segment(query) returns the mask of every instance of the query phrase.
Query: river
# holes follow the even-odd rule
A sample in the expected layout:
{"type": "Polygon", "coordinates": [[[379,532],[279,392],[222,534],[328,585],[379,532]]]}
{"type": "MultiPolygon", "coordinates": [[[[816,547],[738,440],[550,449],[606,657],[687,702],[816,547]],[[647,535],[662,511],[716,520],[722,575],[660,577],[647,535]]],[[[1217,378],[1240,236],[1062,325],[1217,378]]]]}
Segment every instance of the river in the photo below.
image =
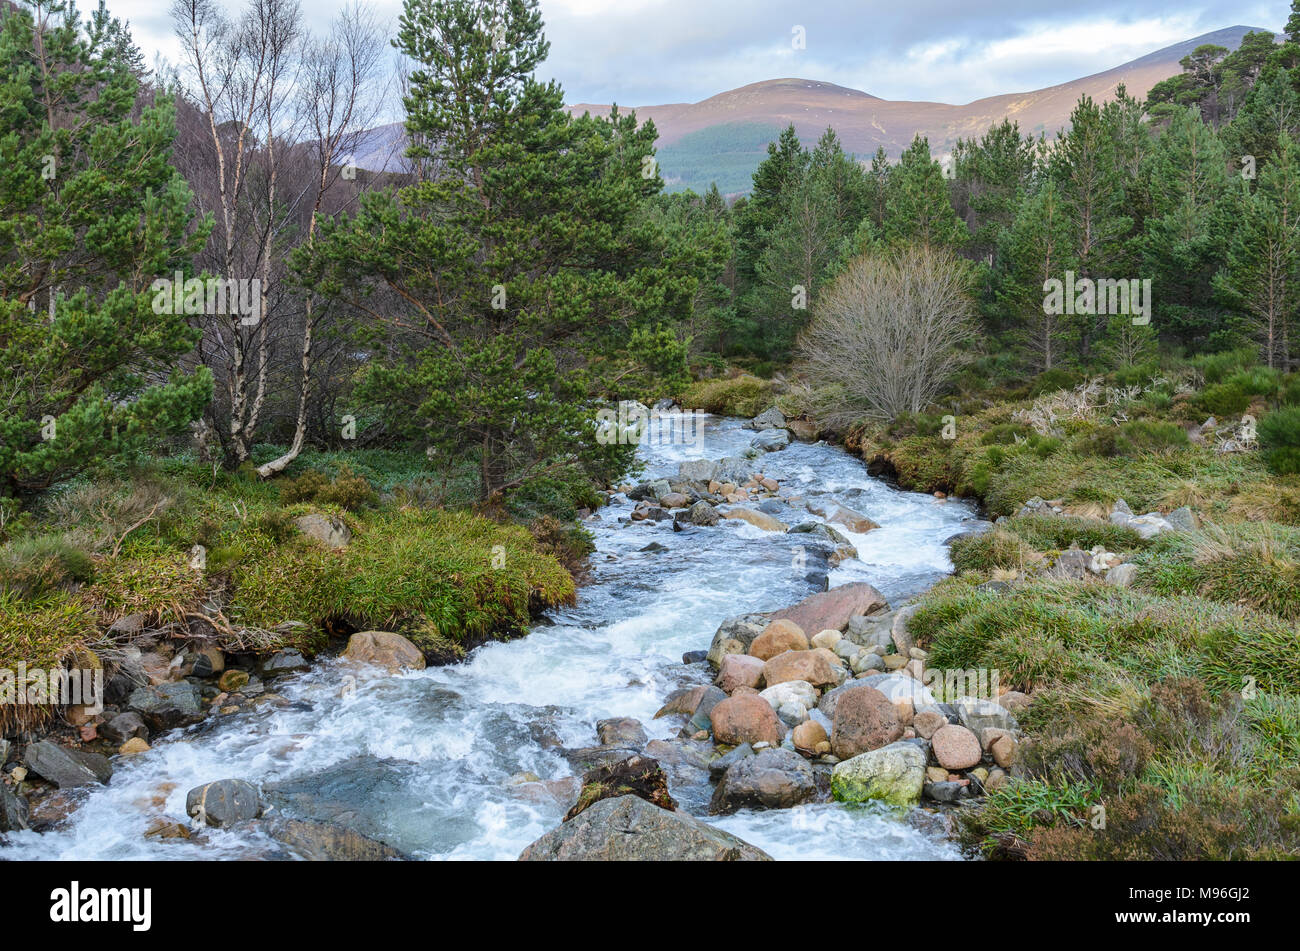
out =
{"type": "MultiPolygon", "coordinates": [[[[275,848],[259,831],[207,831],[197,840],[147,838],[144,833],[162,817],[184,822],[186,790],[209,781],[235,777],[274,787],[282,812],[343,823],[420,859],[515,859],[524,847],[559,823],[566,806],[517,783],[521,773],[552,780],[574,772],[557,747],[593,747],[597,719],[628,716],[641,720],[653,740],[674,737],[680,723],[651,719],[671,689],[705,681],[705,669],[681,664],[682,653],[706,649],[718,624],[730,615],[783,608],[814,591],[797,568],[797,548],[812,536],[767,533],[739,521],[674,533],[670,522],[627,522],[634,503],[624,500],[601,511],[588,523],[597,543],[591,582],[580,590],[577,606],[549,613],[525,639],[480,647],[462,664],[394,677],[354,680],[345,666],[331,660],[274,687],[288,702],[209,721],[185,734],[162,736],[148,754],[117,758],[110,786],[96,788],[58,830],[11,834],[0,859],[236,859],[263,856],[275,848]],[[655,541],[667,550],[641,551],[655,541]]],[[[879,530],[851,537],[861,556],[831,571],[831,586],[868,580],[897,605],[951,571],[944,541],[976,516],[968,504],[904,492],[868,475],[863,463],[832,445],[797,443],[762,458],[761,469],[781,482],[782,494],[806,499],[829,495],[878,522],[879,530]]],[[[885,809],[827,804],[780,811],[746,812],[712,821],[781,859],[958,859],[958,851],[924,822],[909,821],[885,809]]],[[[651,437],[641,450],[647,478],[674,474],[681,460],[741,455],[755,435],[736,420],[706,417],[697,439],[673,441],[651,437]]],[[[687,808],[706,819],[699,790],[674,791],[687,808]]],[[[782,518],[792,524],[814,518],[803,511],[782,518]]]]}

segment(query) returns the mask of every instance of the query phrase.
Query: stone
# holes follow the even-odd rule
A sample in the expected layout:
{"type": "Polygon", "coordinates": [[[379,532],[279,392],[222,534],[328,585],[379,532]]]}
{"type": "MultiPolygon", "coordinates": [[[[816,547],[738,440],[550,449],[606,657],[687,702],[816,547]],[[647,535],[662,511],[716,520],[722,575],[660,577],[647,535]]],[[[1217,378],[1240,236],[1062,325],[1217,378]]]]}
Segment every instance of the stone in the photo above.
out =
{"type": "Polygon", "coordinates": [[[758,657],[741,654],[729,654],[723,658],[720,670],[715,682],[720,689],[728,694],[732,694],[740,687],[757,688],[762,681],[765,662],[758,657]]]}
{"type": "Polygon", "coordinates": [[[798,725],[793,731],[792,740],[796,750],[811,755],[816,754],[822,744],[826,744],[827,752],[831,749],[825,728],[817,721],[809,719],[798,725]]]}
{"type": "Polygon", "coordinates": [[[204,716],[200,702],[200,694],[198,688],[187,681],[138,688],[127,699],[127,709],[140,715],[154,733],[199,723],[204,716]]]}
{"type": "Polygon", "coordinates": [[[704,527],[716,526],[722,518],[717,511],[709,502],[701,500],[695,503],[689,510],[688,517],[692,524],[704,527]]]}
{"type": "Polygon", "coordinates": [[[344,658],[353,663],[381,668],[393,674],[411,670],[424,670],[427,664],[424,654],[407,638],[399,634],[381,631],[365,631],[352,635],[343,654],[344,658]]]}
{"type": "Polygon", "coordinates": [[[107,758],[101,755],[62,747],[49,740],[44,740],[27,747],[24,754],[24,762],[31,771],[62,789],[99,784],[107,784],[112,774],[112,768],[107,758]]]}
{"type": "Polygon", "coordinates": [[[351,541],[352,533],[345,523],[339,518],[318,513],[309,513],[295,518],[295,525],[303,535],[329,548],[337,549],[346,547],[351,541]]]}
{"type": "Polygon", "coordinates": [[[1135,580],[1138,572],[1138,566],[1130,563],[1124,563],[1109,569],[1105,575],[1106,582],[1117,587],[1124,588],[1131,587],[1135,580]]]}
{"type": "Polygon", "coordinates": [[[723,517],[727,519],[744,521],[766,532],[785,533],[789,528],[782,522],[768,515],[751,509],[741,508],[731,508],[723,517]]]}
{"type": "Polygon", "coordinates": [[[755,751],[749,743],[743,743],[723,755],[715,758],[708,766],[711,781],[718,781],[733,764],[744,758],[755,755],[755,751]]]}
{"type": "Polygon", "coordinates": [[[832,794],[837,801],[844,802],[882,801],[891,805],[910,806],[919,801],[925,778],[925,752],[912,742],[898,742],[845,760],[834,765],[831,780],[832,794]]]}
{"type": "Polygon", "coordinates": [[[795,605],[773,612],[770,616],[773,621],[783,619],[792,621],[804,631],[845,630],[848,626],[850,618],[872,614],[887,609],[888,603],[880,592],[867,583],[854,583],[813,595],[795,605]]]}
{"type": "Polygon", "coordinates": [[[11,788],[4,782],[0,781],[0,833],[22,831],[30,829],[30,807],[26,799],[17,791],[11,788]]]}
{"type": "Polygon", "coordinates": [[[769,687],[761,692],[760,696],[772,705],[777,710],[788,704],[800,704],[806,708],[816,707],[819,692],[809,683],[802,681],[788,681],[769,687]]]}
{"type": "MultiPolygon", "coordinates": [[[[692,732],[711,731],[712,727],[712,711],[718,704],[727,699],[727,694],[715,686],[709,685],[705,689],[687,725],[692,732]]],[[[738,692],[744,688],[737,688],[738,692]]]]}
{"type": "Polygon", "coordinates": [[[723,622],[716,631],[709,649],[708,661],[715,669],[720,667],[723,655],[733,653],[746,654],[754,639],[767,627],[769,622],[767,616],[760,614],[747,614],[731,618],[723,622]]]}
{"type": "Polygon", "coordinates": [[[1080,581],[1088,577],[1091,558],[1090,553],[1075,549],[1071,549],[1061,553],[1056,562],[1046,573],[1046,577],[1058,579],[1080,581]]]}
{"type": "Polygon", "coordinates": [[[944,782],[948,781],[949,774],[947,770],[940,767],[927,767],[925,771],[926,782],[931,783],[944,782]]]}
{"type": "Polygon", "coordinates": [[[962,770],[977,766],[982,758],[983,753],[977,735],[965,727],[948,724],[938,729],[931,738],[932,748],[936,759],[940,765],[950,770],[962,770]]]}
{"type": "Polygon", "coordinates": [[[817,425],[812,420],[798,419],[787,420],[787,427],[791,432],[794,438],[802,442],[815,442],[819,433],[817,425]]]}
{"type": "Polygon", "coordinates": [[[134,738],[148,739],[149,731],[141,716],[133,712],[126,712],[115,716],[99,727],[99,734],[107,740],[120,744],[134,738]]]}
{"type": "Polygon", "coordinates": [[[745,424],[745,428],[763,431],[785,428],[788,420],[778,407],[772,406],[745,424]]]}
{"type": "Polygon", "coordinates": [[[278,818],[267,823],[265,830],[270,837],[283,845],[299,858],[306,861],[327,862],[360,862],[405,861],[408,857],[393,847],[341,825],[311,820],[278,818]]]}
{"type": "MultiPolygon", "coordinates": [[[[678,479],[683,482],[692,482],[711,483],[716,481],[720,467],[719,462],[708,460],[688,460],[679,464],[678,479]]],[[[717,491],[710,488],[711,493],[717,491]]]]}
{"type": "Polygon", "coordinates": [[[716,741],[725,745],[754,744],[761,742],[778,745],[784,737],[785,729],[771,705],[759,695],[748,695],[731,697],[717,704],[712,710],[710,716],[711,730],[716,741]]]}
{"type": "Polygon", "coordinates": [[[869,687],[850,690],[843,694],[835,705],[830,741],[832,753],[842,761],[860,754],[886,746],[901,739],[903,730],[893,703],[881,693],[869,687]]]}
{"type": "Polygon", "coordinates": [[[937,730],[949,724],[947,718],[940,712],[930,710],[921,712],[916,714],[911,724],[918,736],[927,739],[931,739],[937,730]]]}
{"type": "Polygon", "coordinates": [[[707,661],[707,651],[689,651],[682,654],[682,663],[686,665],[703,664],[707,661]]]}
{"type": "Polygon", "coordinates": [[[635,796],[623,796],[601,801],[528,846],[520,856],[520,861],[770,861],[770,856],[739,838],[683,813],[664,810],[635,796]]]}
{"type": "Polygon", "coordinates": [[[210,677],[219,676],[225,669],[225,657],[223,652],[214,645],[207,645],[197,650],[192,671],[195,676],[204,677],[210,677]]]}
{"type": "Polygon", "coordinates": [[[603,800],[630,795],[635,796],[666,810],[676,810],[677,804],[669,792],[667,775],[658,761],[650,757],[638,754],[611,763],[600,765],[584,774],[577,802],[565,816],[566,823],[603,800]]]}
{"type": "Polygon", "coordinates": [[[1028,708],[1031,702],[1029,696],[1019,691],[1007,691],[998,698],[997,703],[1010,713],[1014,714],[1019,712],[1028,708]]]}
{"type": "Polygon", "coordinates": [[[1014,717],[1000,705],[991,701],[966,697],[955,699],[951,704],[959,719],[961,724],[978,736],[985,728],[994,727],[1012,732],[1018,732],[1019,728],[1014,717]]]}
{"type": "Polygon", "coordinates": [[[237,779],[227,779],[209,783],[191,789],[186,796],[186,812],[189,817],[199,819],[210,827],[219,828],[227,827],[235,823],[260,818],[265,808],[257,788],[251,784],[237,779]]]}
{"type": "Polygon", "coordinates": [[[1191,507],[1182,507],[1171,512],[1164,518],[1174,531],[1183,532],[1195,531],[1197,527],[1197,519],[1191,507]]]}
{"type": "Polygon", "coordinates": [[[151,749],[147,741],[140,737],[136,737],[128,740],[120,746],[118,751],[119,755],[135,755],[151,751],[151,749]]]}
{"type": "Polygon", "coordinates": [[[707,690],[712,689],[705,685],[701,685],[693,688],[684,688],[674,691],[667,697],[663,706],[656,712],[654,719],[675,714],[693,715],[697,706],[707,690]]]}
{"type": "Polygon", "coordinates": [[[691,504],[691,500],[686,494],[675,492],[671,492],[661,497],[659,501],[662,507],[670,510],[683,509],[688,508],[691,504]]]}
{"type": "Polygon", "coordinates": [[[1001,768],[997,768],[989,771],[989,774],[982,784],[986,792],[992,793],[1005,786],[1010,781],[1010,775],[1001,768]]]}
{"type": "Polygon", "coordinates": [[[749,649],[750,656],[766,661],[788,651],[805,651],[809,649],[809,643],[803,630],[789,620],[776,620],[767,625],[763,632],[754,640],[749,649]]]}
{"type": "Polygon", "coordinates": [[[710,814],[730,814],[742,808],[780,809],[789,808],[809,801],[817,797],[817,786],[812,768],[797,753],[784,749],[765,749],[750,757],[745,757],[728,768],[715,790],[709,806],[710,814]]]}
{"type": "Polygon", "coordinates": [[[819,649],[811,651],[787,651],[767,661],[764,666],[763,675],[764,681],[769,687],[790,681],[804,681],[817,687],[838,685],[843,678],[843,668],[833,653],[819,649]]]}
{"type": "Polygon", "coordinates": [[[843,506],[838,506],[826,517],[828,522],[840,525],[848,530],[857,534],[866,534],[876,530],[881,527],[872,520],[861,514],[843,506]]]}
{"type": "Polygon", "coordinates": [[[790,444],[790,435],[785,429],[770,429],[759,433],[751,442],[751,448],[763,452],[784,451],[790,444]]]}
{"type": "Polygon", "coordinates": [[[890,629],[890,637],[898,651],[903,655],[910,656],[912,650],[918,647],[909,629],[909,622],[918,609],[919,605],[906,605],[895,614],[890,629]]]}
{"type": "Polygon", "coordinates": [[[929,688],[922,683],[904,673],[891,672],[880,674],[871,674],[861,679],[862,683],[879,691],[895,702],[910,700],[916,711],[935,703],[935,697],[929,688]]]}
{"type": "Polygon", "coordinates": [[[941,782],[927,782],[923,787],[923,793],[925,797],[937,802],[948,803],[957,802],[970,796],[970,785],[968,781],[943,781],[941,782]]]}
{"type": "Polygon", "coordinates": [[[604,719],[597,721],[596,730],[600,745],[614,745],[628,747],[642,747],[648,742],[648,736],[639,720],[625,717],[604,719]]]}
{"type": "Polygon", "coordinates": [[[246,671],[232,669],[227,671],[222,674],[218,681],[218,686],[221,691],[228,693],[234,693],[238,692],[249,682],[250,676],[246,671]]]}
{"type": "Polygon", "coordinates": [[[263,659],[260,664],[260,672],[263,677],[270,677],[306,671],[311,666],[301,652],[296,649],[291,648],[278,651],[263,659]]]}
{"type": "Polygon", "coordinates": [[[819,633],[813,637],[810,643],[812,647],[829,649],[841,656],[837,649],[842,641],[853,646],[850,642],[845,641],[841,632],[833,630],[826,630],[819,633]]]}
{"type": "Polygon", "coordinates": [[[1011,735],[1007,734],[998,737],[991,742],[990,749],[993,759],[997,766],[1006,769],[1012,767],[1016,761],[1018,752],[1018,743],[1011,735]]]}

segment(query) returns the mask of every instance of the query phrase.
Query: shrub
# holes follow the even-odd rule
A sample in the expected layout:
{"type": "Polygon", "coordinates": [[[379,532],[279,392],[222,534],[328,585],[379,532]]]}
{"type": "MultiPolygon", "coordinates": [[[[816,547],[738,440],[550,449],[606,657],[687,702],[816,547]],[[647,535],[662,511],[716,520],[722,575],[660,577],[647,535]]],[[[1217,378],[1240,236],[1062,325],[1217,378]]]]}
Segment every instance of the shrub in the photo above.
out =
{"type": "Polygon", "coordinates": [[[1030,397],[1034,398],[1057,391],[1071,389],[1083,382],[1084,376],[1080,372],[1070,369],[1058,367],[1039,374],[1034,380],[1030,390],[1030,397]]]}
{"type": "Polygon", "coordinates": [[[745,417],[754,417],[769,407],[772,401],[772,384],[755,376],[742,374],[733,378],[701,380],[690,385],[680,396],[679,402],[684,408],[699,410],[719,415],[745,417]]]}
{"type": "Polygon", "coordinates": [[[1217,384],[1233,374],[1256,365],[1258,358],[1258,351],[1253,346],[1218,353],[1204,354],[1190,360],[1191,365],[1199,371],[1207,384],[1217,384]]]}
{"type": "Polygon", "coordinates": [[[46,535],[16,541],[0,548],[0,594],[10,594],[20,598],[37,598],[60,590],[68,591],[77,585],[92,581],[95,571],[93,559],[85,552],[61,536],[46,535]]]}
{"type": "Polygon", "coordinates": [[[1289,406],[1270,413],[1261,420],[1258,426],[1258,438],[1269,468],[1278,475],[1289,475],[1300,474],[1300,406],[1289,406]]]}

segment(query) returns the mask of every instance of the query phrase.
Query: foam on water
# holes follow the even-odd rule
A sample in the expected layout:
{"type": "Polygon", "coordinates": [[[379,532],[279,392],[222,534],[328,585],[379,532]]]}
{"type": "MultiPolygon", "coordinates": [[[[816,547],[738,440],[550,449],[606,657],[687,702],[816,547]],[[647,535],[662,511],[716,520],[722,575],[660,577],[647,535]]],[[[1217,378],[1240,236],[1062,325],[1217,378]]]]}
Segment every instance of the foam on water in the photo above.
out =
{"type": "MultiPolygon", "coordinates": [[[[651,719],[667,693],[679,685],[704,682],[703,671],[681,665],[682,652],[705,649],[720,621],[736,614],[780,608],[811,594],[811,587],[791,566],[796,550],[809,536],[770,534],[736,521],[674,533],[670,523],[625,523],[633,504],[624,502],[604,510],[589,525],[596,538],[592,583],[580,591],[578,606],[550,613],[525,639],[479,647],[464,664],[396,677],[354,678],[352,670],[330,662],[274,687],[290,704],[243,712],[158,741],[149,754],[117,758],[111,785],[87,791],[81,807],[56,831],[10,835],[0,859],[212,859],[256,857],[272,847],[259,831],[205,832],[201,841],[146,839],[145,832],[161,818],[184,822],[187,790],[218,778],[239,777],[271,787],[284,812],[343,824],[425,859],[510,859],[560,821],[565,806],[511,784],[520,772],[551,779],[573,774],[558,747],[594,746],[597,719],[628,715],[642,720],[652,738],[669,739],[677,725],[651,719]],[[666,551],[642,552],[653,541],[666,551]]],[[[831,585],[868,580],[896,603],[922,590],[951,569],[943,542],[974,515],[967,505],[899,491],[867,475],[863,463],[828,445],[797,445],[762,458],[759,466],[795,496],[829,495],[882,525],[869,535],[850,535],[861,556],[833,571],[831,585]]],[[[953,847],[890,811],[825,805],[775,812],[748,812],[712,821],[780,858],[889,859],[956,858],[953,847]]],[[[754,435],[732,420],[706,418],[700,442],[644,447],[645,477],[672,475],[683,460],[741,455],[754,435]]],[[[796,521],[818,520],[804,511],[790,512],[796,521]]]]}

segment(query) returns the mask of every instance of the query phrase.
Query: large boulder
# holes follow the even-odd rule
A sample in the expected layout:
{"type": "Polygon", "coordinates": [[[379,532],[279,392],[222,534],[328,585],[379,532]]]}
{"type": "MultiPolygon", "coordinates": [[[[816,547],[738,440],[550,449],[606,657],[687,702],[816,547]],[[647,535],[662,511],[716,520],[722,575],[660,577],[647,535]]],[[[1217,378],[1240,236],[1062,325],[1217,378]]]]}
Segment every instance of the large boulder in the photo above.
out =
{"type": "Polygon", "coordinates": [[[733,835],[708,825],[688,815],[659,808],[636,796],[622,796],[599,802],[528,846],[520,856],[520,861],[768,861],[770,856],[733,835]]]}
{"type": "Polygon", "coordinates": [[[391,673],[397,673],[406,670],[421,670],[426,668],[426,660],[423,654],[410,640],[396,633],[380,631],[366,631],[352,635],[342,656],[351,662],[383,668],[391,673]]]}
{"type": "Polygon", "coordinates": [[[729,814],[743,808],[780,809],[792,807],[814,799],[818,794],[813,770],[798,754],[786,749],[765,749],[752,756],[742,758],[728,768],[716,788],[709,806],[710,814],[729,814]]]}
{"type": "Polygon", "coordinates": [[[716,479],[720,468],[720,462],[709,460],[690,460],[680,463],[678,477],[681,482],[697,482],[708,483],[716,479]]]}
{"type": "Polygon", "coordinates": [[[770,623],[750,646],[748,653],[755,658],[766,661],[788,651],[805,651],[809,649],[809,643],[804,631],[792,622],[787,620],[778,620],[770,623]]]}
{"type": "Polygon", "coordinates": [[[602,719],[596,722],[596,731],[600,744],[608,746],[639,747],[647,744],[648,738],[641,721],[628,717],[602,719]]]}
{"type": "Polygon", "coordinates": [[[879,525],[869,518],[853,510],[843,506],[838,506],[826,517],[828,522],[840,525],[852,532],[860,534],[866,534],[872,531],[879,529],[879,525]]]}
{"type": "Polygon", "coordinates": [[[843,802],[864,802],[876,800],[899,806],[910,806],[919,801],[924,784],[926,756],[922,748],[913,743],[902,741],[876,750],[864,753],[836,764],[832,772],[831,789],[835,800],[843,802]]]}
{"type": "Polygon", "coordinates": [[[132,739],[137,738],[148,741],[149,731],[141,716],[133,712],[125,712],[117,715],[98,727],[99,736],[112,742],[122,744],[132,739]]]}
{"type": "Polygon", "coordinates": [[[753,430],[764,431],[786,428],[787,419],[782,411],[777,406],[773,406],[744,424],[744,428],[753,430]]]}
{"type": "Polygon", "coordinates": [[[757,636],[766,628],[768,621],[764,614],[747,614],[728,619],[721,624],[715,633],[708,652],[708,661],[715,669],[720,668],[723,657],[728,654],[745,654],[757,636]]]}
{"type": "Polygon", "coordinates": [[[787,448],[790,443],[790,435],[785,429],[770,429],[760,433],[751,443],[751,448],[764,452],[781,451],[787,448]]]}
{"type": "Polygon", "coordinates": [[[318,513],[309,513],[295,518],[295,525],[302,534],[325,547],[336,549],[346,547],[351,541],[352,533],[345,523],[339,518],[318,513]]]}
{"type": "Polygon", "coordinates": [[[692,524],[703,527],[710,527],[718,524],[721,517],[715,508],[708,501],[700,500],[693,505],[688,512],[688,516],[692,524]]]}
{"type": "Polygon", "coordinates": [[[722,516],[727,519],[744,521],[766,532],[783,533],[788,530],[786,524],[771,516],[751,509],[741,508],[732,508],[722,516]]]}
{"type": "Polygon", "coordinates": [[[902,739],[903,729],[892,701],[879,691],[869,687],[848,690],[835,703],[831,737],[832,753],[842,761],[888,745],[902,739]]]}
{"type": "Polygon", "coordinates": [[[281,818],[267,823],[265,830],[269,836],[285,846],[298,857],[306,861],[359,862],[402,861],[408,858],[402,852],[384,843],[337,824],[306,820],[281,818]]]}
{"type": "Polygon", "coordinates": [[[248,782],[236,779],[227,779],[205,784],[189,790],[186,800],[186,813],[192,818],[198,818],[210,827],[223,828],[233,824],[258,818],[263,814],[265,807],[257,788],[248,782]]]}
{"type": "Polygon", "coordinates": [[[101,784],[107,784],[112,775],[112,766],[103,755],[65,748],[47,739],[27,746],[24,756],[24,763],[33,772],[62,789],[101,784]]]}
{"type": "Polygon", "coordinates": [[[126,703],[127,709],[140,715],[152,731],[157,732],[187,726],[201,721],[204,717],[198,688],[187,680],[139,688],[132,692],[126,703]]]}
{"type": "Polygon", "coordinates": [[[792,621],[805,631],[845,630],[853,617],[870,615],[887,609],[888,603],[882,594],[868,583],[853,583],[810,596],[797,604],[774,612],[769,616],[773,620],[784,619],[792,621]]]}
{"type": "Polygon", "coordinates": [[[762,680],[765,662],[757,657],[740,654],[729,654],[723,658],[720,671],[714,683],[727,694],[733,694],[738,687],[757,688],[762,680]]]}
{"type": "Polygon", "coordinates": [[[780,744],[785,734],[785,729],[771,705],[758,694],[747,694],[728,698],[714,706],[710,715],[710,724],[715,740],[719,743],[735,746],[745,743],[756,744],[762,742],[775,746],[780,744]]]}
{"type": "Polygon", "coordinates": [[[27,800],[15,790],[10,788],[6,783],[0,781],[0,833],[26,830],[30,828],[30,809],[27,800]]]}
{"type": "Polygon", "coordinates": [[[635,796],[666,810],[676,810],[677,804],[669,793],[667,774],[655,759],[642,755],[633,756],[592,769],[583,776],[582,786],[577,802],[564,817],[568,822],[603,800],[626,796],[635,796]]]}
{"type": "Polygon", "coordinates": [[[764,682],[770,687],[790,681],[805,681],[817,687],[838,685],[847,674],[834,653],[823,649],[787,651],[767,661],[764,667],[764,682]]]}

